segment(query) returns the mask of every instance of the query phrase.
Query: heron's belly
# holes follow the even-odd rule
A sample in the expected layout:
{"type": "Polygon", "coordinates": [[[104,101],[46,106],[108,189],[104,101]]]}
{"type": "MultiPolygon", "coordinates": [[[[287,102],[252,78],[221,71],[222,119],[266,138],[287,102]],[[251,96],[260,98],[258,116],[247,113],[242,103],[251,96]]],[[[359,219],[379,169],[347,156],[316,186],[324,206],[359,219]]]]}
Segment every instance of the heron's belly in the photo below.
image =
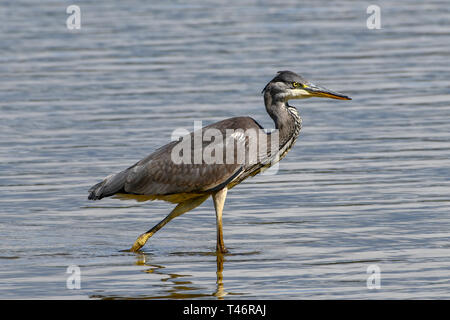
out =
{"type": "Polygon", "coordinates": [[[173,203],[180,203],[193,198],[196,198],[206,194],[196,193],[183,193],[163,195],[142,195],[130,194],[118,193],[113,197],[122,200],[126,200],[133,199],[139,202],[148,201],[158,200],[162,200],[173,203]]]}

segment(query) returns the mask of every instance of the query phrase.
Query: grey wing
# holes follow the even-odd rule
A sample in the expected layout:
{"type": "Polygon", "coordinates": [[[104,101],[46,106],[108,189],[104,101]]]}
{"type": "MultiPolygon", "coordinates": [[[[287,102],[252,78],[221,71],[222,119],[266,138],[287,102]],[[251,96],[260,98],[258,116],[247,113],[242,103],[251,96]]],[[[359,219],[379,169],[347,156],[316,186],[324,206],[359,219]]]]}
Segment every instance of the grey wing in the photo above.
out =
{"type": "Polygon", "coordinates": [[[188,137],[184,137],[182,141],[178,141],[165,146],[163,150],[158,151],[129,169],[126,179],[124,190],[127,193],[146,195],[161,195],[183,193],[188,193],[205,192],[219,190],[228,183],[242,171],[245,164],[236,160],[235,156],[232,161],[227,161],[226,156],[226,150],[230,148],[230,143],[234,143],[234,148],[245,148],[245,140],[230,138],[232,139],[216,139],[196,144],[194,141],[194,133],[188,137]],[[188,147],[190,152],[190,157],[183,159],[180,154],[185,154],[188,147]],[[182,143],[191,140],[190,145],[186,144],[184,150],[182,143]],[[219,149],[224,150],[221,158],[219,149]]]}
{"type": "Polygon", "coordinates": [[[139,162],[129,170],[125,185],[125,191],[129,193],[151,195],[204,192],[219,190],[233,181],[238,179],[250,168],[254,169],[255,163],[249,163],[249,154],[254,152],[249,146],[249,137],[243,133],[252,130],[256,132],[263,129],[256,121],[249,117],[236,117],[221,121],[205,127],[201,131],[201,143],[196,143],[196,131],[178,141],[173,142],[158,150],[153,154],[139,162]],[[186,161],[180,163],[175,158],[181,154],[186,161]],[[182,147],[182,142],[191,142],[186,146],[182,147]],[[191,154],[184,154],[188,148],[191,154]],[[201,159],[197,158],[202,155],[201,159]]]}
{"type": "Polygon", "coordinates": [[[89,199],[100,199],[118,193],[141,195],[164,195],[184,193],[201,193],[219,190],[233,181],[239,179],[249,168],[254,168],[255,164],[249,166],[247,158],[242,159],[238,150],[243,150],[246,155],[249,151],[249,138],[239,132],[229,135],[226,130],[233,130],[262,129],[251,117],[238,117],[224,120],[201,129],[202,136],[208,129],[212,129],[212,139],[202,139],[199,144],[195,142],[196,131],[178,141],[174,141],[160,148],[150,155],[129,168],[114,175],[110,176],[100,183],[91,188],[89,199]],[[229,150],[233,150],[233,156],[229,156],[229,150]],[[182,145],[183,142],[191,142],[187,145],[182,145]],[[180,162],[180,157],[185,160],[180,162]],[[214,133],[222,135],[220,137],[214,133]],[[199,160],[198,155],[202,155],[199,160]]]}

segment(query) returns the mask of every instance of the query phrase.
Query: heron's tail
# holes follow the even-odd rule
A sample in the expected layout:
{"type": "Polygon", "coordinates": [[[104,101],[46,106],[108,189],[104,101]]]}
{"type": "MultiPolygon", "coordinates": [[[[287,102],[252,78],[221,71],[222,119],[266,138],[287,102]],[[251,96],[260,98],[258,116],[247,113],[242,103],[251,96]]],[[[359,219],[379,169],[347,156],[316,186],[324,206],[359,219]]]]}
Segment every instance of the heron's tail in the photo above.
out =
{"type": "Polygon", "coordinates": [[[99,200],[105,197],[111,196],[124,190],[124,187],[126,179],[126,170],[116,174],[113,174],[107,177],[101,182],[96,184],[89,189],[89,193],[88,200],[99,200]]]}

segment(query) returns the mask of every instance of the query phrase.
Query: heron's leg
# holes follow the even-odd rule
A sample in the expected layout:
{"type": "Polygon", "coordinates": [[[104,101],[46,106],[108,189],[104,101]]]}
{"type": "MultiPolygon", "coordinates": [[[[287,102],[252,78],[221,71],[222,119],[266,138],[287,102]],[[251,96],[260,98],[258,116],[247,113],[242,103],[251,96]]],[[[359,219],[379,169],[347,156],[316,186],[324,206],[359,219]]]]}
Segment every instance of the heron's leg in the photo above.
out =
{"type": "Polygon", "coordinates": [[[201,196],[196,198],[190,199],[180,203],[172,210],[170,214],[151,229],[145,233],[141,234],[137,239],[130,250],[131,251],[135,252],[142,248],[151,236],[159,230],[170,221],[174,218],[182,214],[195,208],[204,202],[210,195],[201,196]]]}
{"type": "Polygon", "coordinates": [[[227,193],[227,188],[225,187],[216,193],[212,195],[216,212],[217,230],[217,251],[223,253],[229,252],[228,251],[224,244],[223,236],[222,223],[222,214],[225,201],[227,193]]]}

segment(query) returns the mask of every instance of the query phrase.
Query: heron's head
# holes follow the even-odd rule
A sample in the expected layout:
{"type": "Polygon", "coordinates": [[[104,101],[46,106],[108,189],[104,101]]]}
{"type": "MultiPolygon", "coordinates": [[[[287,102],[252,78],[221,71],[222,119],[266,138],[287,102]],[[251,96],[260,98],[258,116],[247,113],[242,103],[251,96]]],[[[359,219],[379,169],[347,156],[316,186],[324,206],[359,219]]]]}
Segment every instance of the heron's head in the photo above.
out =
{"type": "Polygon", "coordinates": [[[279,71],[277,75],[266,85],[263,91],[265,98],[269,98],[273,101],[283,101],[285,102],[291,99],[300,99],[314,97],[320,97],[344,100],[351,100],[351,98],[347,96],[316,85],[310,82],[293,72],[289,71],[279,71]]]}

